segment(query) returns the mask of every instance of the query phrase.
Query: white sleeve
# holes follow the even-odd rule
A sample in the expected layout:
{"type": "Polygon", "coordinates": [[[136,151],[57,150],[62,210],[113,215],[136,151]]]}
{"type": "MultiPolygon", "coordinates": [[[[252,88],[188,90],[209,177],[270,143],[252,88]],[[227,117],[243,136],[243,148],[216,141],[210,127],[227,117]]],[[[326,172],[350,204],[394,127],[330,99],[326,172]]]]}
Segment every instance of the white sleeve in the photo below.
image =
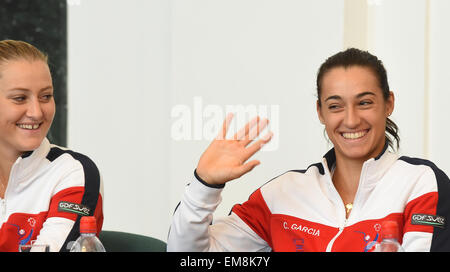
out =
{"type": "Polygon", "coordinates": [[[222,188],[211,188],[194,177],[194,181],[187,186],[183,197],[174,214],[171,227],[169,234],[167,248],[168,251],[269,251],[271,250],[267,243],[252,230],[234,213],[211,224],[213,220],[213,213],[221,201],[221,196],[222,188]]]}
{"type": "Polygon", "coordinates": [[[75,223],[74,221],[66,218],[57,217],[53,217],[47,219],[44,223],[42,228],[36,240],[35,244],[40,245],[50,245],[50,252],[59,252],[64,244],[75,223]]]}
{"type": "Polygon", "coordinates": [[[408,232],[404,234],[403,239],[402,245],[403,249],[407,252],[429,252],[432,240],[432,233],[420,232],[408,232]]]}
{"type": "Polygon", "coordinates": [[[103,182],[100,174],[93,164],[88,168],[89,165],[83,167],[80,163],[79,166],[67,174],[57,178],[58,182],[54,186],[54,193],[51,197],[46,218],[40,230],[35,242],[37,244],[49,244],[51,252],[64,251],[68,251],[71,242],[76,240],[79,236],[79,225],[74,223],[86,214],[80,214],[79,212],[71,210],[59,210],[59,204],[66,201],[71,203],[75,203],[87,209],[88,214],[96,217],[97,223],[97,231],[100,231],[103,221],[103,213],[102,209],[103,205],[102,197],[103,189],[103,182]],[[84,171],[88,169],[91,171],[84,171]]]}

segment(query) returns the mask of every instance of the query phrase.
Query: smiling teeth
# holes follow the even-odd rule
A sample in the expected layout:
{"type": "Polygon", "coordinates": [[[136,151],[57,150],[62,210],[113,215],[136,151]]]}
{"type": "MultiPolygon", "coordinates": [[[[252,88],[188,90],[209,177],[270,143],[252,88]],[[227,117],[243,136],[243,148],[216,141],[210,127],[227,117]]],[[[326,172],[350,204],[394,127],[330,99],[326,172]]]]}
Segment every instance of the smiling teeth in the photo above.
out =
{"type": "Polygon", "coordinates": [[[40,125],[38,124],[30,125],[32,124],[18,124],[18,128],[19,127],[23,129],[28,129],[30,130],[39,128],[40,125]]]}
{"type": "Polygon", "coordinates": [[[342,133],[343,137],[347,139],[357,139],[362,137],[368,132],[364,131],[359,131],[361,132],[351,133],[342,133]]]}

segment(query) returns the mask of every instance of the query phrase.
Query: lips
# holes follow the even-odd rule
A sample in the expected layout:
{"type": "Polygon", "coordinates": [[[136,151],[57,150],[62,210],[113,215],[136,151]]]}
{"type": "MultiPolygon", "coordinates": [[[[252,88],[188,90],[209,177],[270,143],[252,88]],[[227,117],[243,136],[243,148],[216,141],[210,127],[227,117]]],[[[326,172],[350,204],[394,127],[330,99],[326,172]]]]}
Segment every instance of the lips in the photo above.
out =
{"type": "Polygon", "coordinates": [[[18,127],[22,129],[31,130],[36,130],[40,127],[42,123],[38,123],[40,124],[16,124],[17,126],[18,127]]]}
{"type": "Polygon", "coordinates": [[[364,130],[353,132],[344,132],[340,134],[346,139],[353,140],[359,139],[363,137],[367,134],[369,130],[367,129],[368,130],[364,130]]]}

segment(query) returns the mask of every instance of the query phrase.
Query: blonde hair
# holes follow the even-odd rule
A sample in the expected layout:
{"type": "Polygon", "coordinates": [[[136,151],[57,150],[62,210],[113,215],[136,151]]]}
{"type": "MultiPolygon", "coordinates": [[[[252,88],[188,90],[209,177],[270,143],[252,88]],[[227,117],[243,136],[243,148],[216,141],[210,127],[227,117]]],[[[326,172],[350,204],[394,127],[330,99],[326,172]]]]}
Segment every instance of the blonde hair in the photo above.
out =
{"type": "Polygon", "coordinates": [[[0,65],[1,65],[8,61],[15,60],[25,60],[34,61],[38,60],[43,61],[48,64],[48,56],[32,45],[23,41],[9,40],[2,40],[0,43],[0,65]]]}

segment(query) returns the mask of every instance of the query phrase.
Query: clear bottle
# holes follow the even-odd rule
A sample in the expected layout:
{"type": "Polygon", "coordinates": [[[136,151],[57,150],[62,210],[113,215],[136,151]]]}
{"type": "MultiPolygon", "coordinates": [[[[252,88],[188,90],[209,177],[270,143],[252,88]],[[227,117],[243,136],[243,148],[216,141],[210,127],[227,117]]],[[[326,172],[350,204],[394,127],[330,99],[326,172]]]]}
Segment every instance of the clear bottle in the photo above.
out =
{"type": "Polygon", "coordinates": [[[91,216],[83,216],[80,221],[80,237],[73,243],[71,247],[70,252],[105,252],[105,249],[100,240],[96,237],[97,228],[96,221],[95,217],[91,216]]]}
{"type": "Polygon", "coordinates": [[[404,252],[404,250],[398,241],[399,241],[398,236],[399,238],[399,230],[398,225],[396,221],[384,221],[381,225],[381,242],[376,244],[374,252],[404,252]]]}

